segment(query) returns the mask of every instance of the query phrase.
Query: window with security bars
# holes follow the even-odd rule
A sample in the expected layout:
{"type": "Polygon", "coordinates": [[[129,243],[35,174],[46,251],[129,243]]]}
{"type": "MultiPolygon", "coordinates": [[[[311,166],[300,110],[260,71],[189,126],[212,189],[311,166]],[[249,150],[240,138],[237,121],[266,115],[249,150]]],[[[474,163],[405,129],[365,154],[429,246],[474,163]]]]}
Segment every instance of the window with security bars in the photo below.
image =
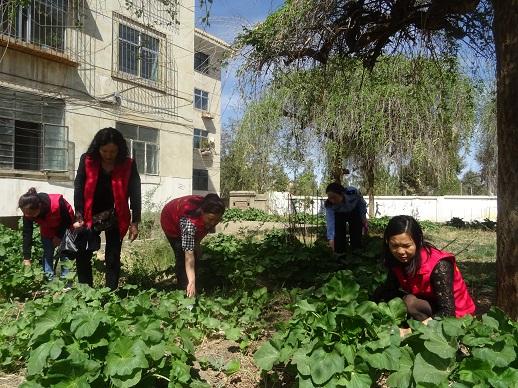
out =
{"type": "Polygon", "coordinates": [[[195,149],[201,149],[205,138],[205,143],[208,139],[208,131],[206,130],[199,129],[195,128],[194,130],[193,141],[193,148],[195,149]]]}
{"type": "Polygon", "coordinates": [[[158,161],[159,139],[159,130],[154,128],[126,123],[120,122],[116,122],[116,128],[122,133],[126,140],[129,148],[131,157],[135,159],[137,166],[139,172],[149,175],[158,175],[158,161]]]}
{"type": "Polygon", "coordinates": [[[195,190],[204,191],[208,191],[208,170],[200,169],[193,169],[193,178],[192,189],[195,190]]]}
{"type": "Polygon", "coordinates": [[[194,53],[194,70],[206,74],[209,72],[209,55],[206,54],[198,51],[194,53]]]}
{"type": "Polygon", "coordinates": [[[208,92],[198,89],[194,89],[194,108],[199,109],[204,111],[208,111],[209,105],[209,96],[208,92]]]}
{"type": "Polygon", "coordinates": [[[68,171],[68,128],[63,125],[64,113],[64,103],[60,100],[14,91],[4,88],[0,88],[0,169],[39,171],[68,171]]]}
{"type": "Polygon", "coordinates": [[[11,37],[21,41],[33,44],[42,48],[49,48],[63,53],[65,49],[65,34],[68,22],[67,14],[68,4],[70,0],[29,0],[20,5],[15,4],[16,2],[5,0],[0,0],[0,33],[11,37]]]}
{"type": "Polygon", "coordinates": [[[123,23],[119,23],[118,30],[118,71],[146,80],[156,82],[160,81],[159,67],[160,49],[160,39],[123,23]]]}

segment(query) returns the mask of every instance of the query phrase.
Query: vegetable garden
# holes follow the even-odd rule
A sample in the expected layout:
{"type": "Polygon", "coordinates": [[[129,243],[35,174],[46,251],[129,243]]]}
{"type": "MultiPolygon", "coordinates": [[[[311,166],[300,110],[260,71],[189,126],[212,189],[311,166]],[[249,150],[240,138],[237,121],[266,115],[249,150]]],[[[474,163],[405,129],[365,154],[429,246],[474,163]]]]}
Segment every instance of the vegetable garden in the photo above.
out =
{"type": "MultiPolygon", "coordinates": [[[[164,241],[151,241],[132,247],[124,265],[126,281],[138,279],[132,271],[146,274],[147,283],[125,284],[116,292],[76,285],[68,292],[63,290],[64,282],[57,280],[44,285],[41,270],[20,266],[20,234],[0,226],[0,249],[2,277],[0,285],[0,371],[25,377],[22,387],[125,387],[284,386],[367,387],[371,386],[410,387],[448,386],[461,387],[518,387],[518,325],[495,308],[478,318],[436,320],[425,326],[416,321],[406,321],[404,303],[399,299],[377,304],[369,301],[369,295],[384,278],[384,269],[377,258],[380,246],[380,237],[369,237],[364,251],[352,253],[340,263],[332,258],[322,242],[307,246],[283,231],[268,232],[262,238],[217,234],[205,243],[199,283],[206,287],[196,299],[190,299],[162,279],[170,273],[171,259],[164,241]],[[210,348],[214,341],[225,341],[231,348],[225,358],[200,354],[200,347],[210,348]],[[157,243],[163,264],[149,269],[154,259],[148,254],[131,254],[148,248],[157,243]],[[407,324],[413,329],[410,335],[400,339],[398,326],[407,324]],[[243,363],[251,359],[256,366],[243,363]]],[[[424,227],[432,234],[447,227],[431,224],[424,227]]],[[[477,231],[493,238],[495,232],[477,231]]]]}

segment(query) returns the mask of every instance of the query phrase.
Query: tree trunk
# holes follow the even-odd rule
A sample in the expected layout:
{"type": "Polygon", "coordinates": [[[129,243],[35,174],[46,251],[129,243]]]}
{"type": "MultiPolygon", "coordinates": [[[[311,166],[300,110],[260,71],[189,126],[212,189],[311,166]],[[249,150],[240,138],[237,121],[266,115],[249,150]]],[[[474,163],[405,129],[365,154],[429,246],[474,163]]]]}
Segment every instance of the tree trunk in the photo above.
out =
{"type": "Polygon", "coordinates": [[[369,216],[371,219],[375,217],[375,213],[374,192],[374,181],[375,177],[374,168],[374,163],[367,163],[366,167],[367,185],[367,190],[369,198],[368,208],[369,216]]]}
{"type": "Polygon", "coordinates": [[[494,31],[497,59],[497,132],[498,154],[498,196],[497,257],[496,265],[497,281],[497,305],[507,313],[513,319],[518,320],[518,162],[516,158],[516,151],[518,147],[518,110],[516,106],[518,99],[518,31],[516,27],[518,23],[518,5],[514,2],[508,2],[493,0],[494,15],[494,31]]]}

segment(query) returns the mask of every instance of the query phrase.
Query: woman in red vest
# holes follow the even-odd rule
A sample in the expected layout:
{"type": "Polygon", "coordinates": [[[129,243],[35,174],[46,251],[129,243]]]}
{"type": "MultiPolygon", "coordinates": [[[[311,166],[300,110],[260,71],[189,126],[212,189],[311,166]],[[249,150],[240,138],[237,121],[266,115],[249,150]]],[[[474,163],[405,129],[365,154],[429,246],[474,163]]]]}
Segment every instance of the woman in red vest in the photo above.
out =
{"type": "Polygon", "coordinates": [[[93,251],[98,249],[99,234],[104,230],[106,239],[105,254],[106,276],[106,286],[113,290],[118,287],[120,272],[120,254],[123,239],[129,229],[129,237],[132,242],[138,235],[138,225],[141,215],[141,184],[135,161],[129,157],[129,151],[125,140],[122,134],[114,128],[109,127],[100,130],[96,133],[86,153],[81,156],[74,184],[74,202],[76,213],[75,228],[86,227],[89,237],[85,243],[80,246],[76,261],[78,279],[80,283],[93,284],[92,269],[91,262],[93,251]],[[128,202],[128,198],[131,204],[131,213],[128,202]]]}
{"type": "MultiPolygon", "coordinates": [[[[22,195],[19,199],[19,207],[23,214],[23,247],[24,265],[31,265],[31,259],[33,228],[33,222],[37,223],[40,228],[40,232],[43,249],[43,269],[48,279],[52,279],[54,274],[53,267],[54,250],[61,242],[66,230],[72,227],[74,217],[74,213],[72,208],[62,195],[56,194],[37,193],[36,188],[30,188],[26,194],[22,195]]],[[[62,268],[61,275],[63,278],[68,272],[68,268],[62,268]]]]}
{"type": "Polygon", "coordinates": [[[187,296],[192,298],[196,293],[196,270],[200,253],[200,241],[220,222],[226,206],[217,194],[211,193],[204,197],[196,195],[185,196],[173,200],[166,204],[161,213],[161,226],[174,252],[176,261],[176,273],[179,287],[186,290],[187,296]]]}
{"type": "Polygon", "coordinates": [[[377,289],[374,295],[375,300],[383,299],[387,300],[398,296],[402,298],[406,305],[408,313],[412,318],[426,323],[434,317],[445,316],[461,317],[467,314],[475,314],[475,305],[468,292],[467,287],[456,264],[454,255],[438,249],[424,240],[422,230],[418,222],[411,216],[401,215],[392,218],[385,229],[384,238],[384,255],[385,263],[389,270],[386,283],[377,289]]]}

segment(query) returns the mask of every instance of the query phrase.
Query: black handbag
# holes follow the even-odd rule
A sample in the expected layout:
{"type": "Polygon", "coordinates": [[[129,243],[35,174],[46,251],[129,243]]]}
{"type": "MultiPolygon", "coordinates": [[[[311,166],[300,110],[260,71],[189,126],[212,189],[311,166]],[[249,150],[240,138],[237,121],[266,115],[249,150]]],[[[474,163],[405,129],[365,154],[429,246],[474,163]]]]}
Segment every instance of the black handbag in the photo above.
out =
{"type": "Polygon", "coordinates": [[[96,214],[92,216],[92,229],[97,232],[104,231],[113,228],[117,225],[117,220],[114,209],[110,209],[96,214]]]}

